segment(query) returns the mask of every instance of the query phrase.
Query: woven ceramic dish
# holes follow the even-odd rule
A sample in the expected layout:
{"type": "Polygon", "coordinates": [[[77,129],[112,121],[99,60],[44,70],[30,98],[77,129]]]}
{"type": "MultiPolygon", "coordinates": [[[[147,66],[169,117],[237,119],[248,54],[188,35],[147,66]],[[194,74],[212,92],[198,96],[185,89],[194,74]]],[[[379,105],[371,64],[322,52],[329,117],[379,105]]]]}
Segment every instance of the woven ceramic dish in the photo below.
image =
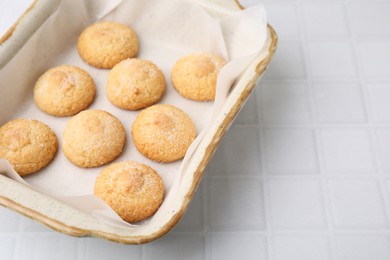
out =
{"type": "MultiPolygon", "coordinates": [[[[253,90],[258,80],[266,69],[276,49],[277,41],[277,36],[272,27],[268,25],[268,38],[265,52],[253,59],[248,67],[234,83],[227,99],[215,120],[199,144],[185,169],[186,173],[175,195],[174,202],[164,216],[155,224],[129,229],[108,224],[92,215],[64,203],[56,199],[38,192],[26,186],[0,174],[0,204],[35,220],[57,231],[74,236],[93,236],[128,244],[139,244],[149,242],[162,236],[174,227],[183,215],[191,200],[203,175],[204,170],[227,130],[253,90]]],[[[36,0],[31,6],[0,40],[0,69],[4,67],[47,18],[55,11],[61,0],[36,0]]],[[[200,2],[210,13],[223,17],[224,12],[233,13],[242,10],[242,6],[236,1],[209,0],[200,2]]]]}

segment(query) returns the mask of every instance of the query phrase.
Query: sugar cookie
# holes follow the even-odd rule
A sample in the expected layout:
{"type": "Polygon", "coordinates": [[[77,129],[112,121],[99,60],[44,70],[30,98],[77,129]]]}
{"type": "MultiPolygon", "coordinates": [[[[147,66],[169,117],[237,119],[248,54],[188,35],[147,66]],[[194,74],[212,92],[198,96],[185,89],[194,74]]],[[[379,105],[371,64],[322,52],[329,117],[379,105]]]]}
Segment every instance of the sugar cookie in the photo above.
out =
{"type": "Polygon", "coordinates": [[[106,88],[106,93],[109,100],[117,107],[128,110],[136,110],[150,106],[160,100],[166,88],[165,77],[159,68],[150,61],[132,58],[125,60],[119,63],[109,72],[106,88]]]}
{"type": "Polygon", "coordinates": [[[216,89],[216,83],[219,72],[226,62],[221,58],[215,55],[207,53],[195,53],[181,58],[175,64],[171,72],[171,80],[174,87],[180,94],[186,98],[197,101],[210,101],[215,99],[216,89]]]}
{"type": "Polygon", "coordinates": [[[55,155],[58,147],[57,138],[54,132],[46,125],[39,121],[31,119],[17,119],[7,123],[0,127],[0,157],[9,161],[19,175],[23,176],[37,172],[51,162],[55,155]]]}
{"type": "Polygon", "coordinates": [[[146,165],[136,162],[130,161],[126,161],[112,164],[104,169],[99,175],[96,180],[94,188],[94,194],[102,199],[124,220],[131,223],[142,221],[155,213],[161,204],[164,196],[164,186],[161,178],[154,169],[146,165]]]}
{"type": "Polygon", "coordinates": [[[117,118],[107,112],[100,110],[85,110],[73,117],[68,123],[63,133],[62,148],[65,155],[71,162],[78,166],[87,168],[100,166],[112,161],[121,154],[125,141],[125,131],[123,126],[117,118]]]}
{"type": "Polygon", "coordinates": [[[75,66],[68,65],[64,65],[47,70],[38,80],[34,89],[34,99],[36,104],[42,111],[55,116],[68,116],[76,114],[82,110],[86,109],[92,103],[95,93],[95,85],[93,80],[87,72],[75,66]]]}
{"type": "Polygon", "coordinates": [[[159,104],[150,107],[142,111],[135,120],[132,126],[132,136],[136,147],[143,155],[153,160],[160,162],[171,162],[183,158],[188,148],[196,136],[196,129],[190,117],[183,111],[171,105],[166,105],[159,104]]]}
{"type": "Polygon", "coordinates": [[[123,24],[112,22],[97,22],[84,29],[79,38],[77,44],[77,48],[80,56],[85,62],[95,67],[100,68],[109,69],[121,61],[128,58],[132,58],[137,55],[139,47],[138,39],[136,33],[129,27],[123,24]]]}

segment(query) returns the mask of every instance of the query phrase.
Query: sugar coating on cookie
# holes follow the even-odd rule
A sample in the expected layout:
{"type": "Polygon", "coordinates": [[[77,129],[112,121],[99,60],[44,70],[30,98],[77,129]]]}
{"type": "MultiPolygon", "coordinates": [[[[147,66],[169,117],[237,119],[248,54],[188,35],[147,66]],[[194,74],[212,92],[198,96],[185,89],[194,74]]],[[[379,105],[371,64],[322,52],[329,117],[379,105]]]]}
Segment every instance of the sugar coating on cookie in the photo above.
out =
{"type": "Polygon", "coordinates": [[[183,158],[188,148],[196,136],[196,129],[194,124],[190,117],[183,111],[171,105],[159,104],[150,107],[142,111],[135,120],[132,126],[132,136],[136,147],[143,155],[155,161],[162,162],[172,162],[183,158]]]}
{"type": "Polygon", "coordinates": [[[22,176],[34,173],[38,171],[50,163],[57,151],[58,145],[57,138],[54,132],[45,124],[39,121],[31,119],[17,119],[7,123],[0,127],[0,158],[8,160],[18,174],[22,176]]]}
{"type": "Polygon", "coordinates": [[[66,157],[74,164],[78,166],[87,168],[100,166],[112,161],[120,155],[123,149],[125,142],[125,131],[123,126],[118,119],[109,113],[101,110],[85,110],[73,117],[68,123],[63,133],[62,144],[62,149],[66,157]]]}
{"type": "Polygon", "coordinates": [[[154,169],[146,165],[136,162],[130,161],[126,161],[112,164],[104,169],[99,175],[96,180],[94,188],[94,194],[102,199],[124,220],[131,223],[142,221],[155,213],[161,204],[164,196],[164,186],[161,178],[154,169]]]}
{"type": "Polygon", "coordinates": [[[95,85],[93,80],[89,74],[79,67],[68,65],[63,65],[48,70],[40,77],[36,83],[34,90],[34,99],[37,106],[45,113],[56,116],[68,116],[76,114],[82,110],[86,109],[92,103],[95,93],[95,85]]]}
{"type": "Polygon", "coordinates": [[[183,57],[176,62],[171,72],[171,80],[174,87],[180,94],[186,98],[197,101],[211,101],[215,99],[217,78],[220,71],[226,62],[221,57],[208,53],[196,53],[183,57]]]}
{"type": "Polygon", "coordinates": [[[106,94],[111,103],[120,108],[128,110],[136,110],[150,106],[160,100],[166,88],[166,84],[164,75],[158,67],[150,61],[133,58],[134,59],[127,59],[119,63],[109,72],[106,87],[106,94]]]}
{"type": "Polygon", "coordinates": [[[113,22],[98,22],[91,25],[84,30],[79,37],[77,44],[77,48],[80,56],[87,63],[95,67],[100,68],[109,69],[121,61],[128,58],[132,58],[136,56],[139,49],[139,45],[137,36],[133,29],[124,24],[113,22]]]}

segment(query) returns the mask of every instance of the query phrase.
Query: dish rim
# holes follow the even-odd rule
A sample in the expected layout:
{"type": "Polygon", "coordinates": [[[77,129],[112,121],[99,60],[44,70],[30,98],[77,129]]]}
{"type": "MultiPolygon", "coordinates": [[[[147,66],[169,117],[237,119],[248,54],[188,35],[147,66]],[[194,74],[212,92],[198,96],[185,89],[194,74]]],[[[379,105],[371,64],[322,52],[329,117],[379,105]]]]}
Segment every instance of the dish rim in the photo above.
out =
{"type": "MultiPolygon", "coordinates": [[[[157,231],[144,236],[125,236],[107,232],[100,230],[92,230],[68,225],[54,218],[49,217],[36,210],[32,209],[30,205],[23,205],[7,197],[0,195],[0,205],[7,207],[39,222],[59,232],[74,236],[93,236],[121,243],[130,244],[141,244],[150,242],[161,237],[170,231],[179,221],[184,214],[197,189],[202,178],[206,167],[234,119],[255,87],[257,81],[263,74],[271,60],[277,48],[278,38],[276,33],[272,26],[268,24],[268,31],[270,39],[267,56],[259,61],[255,66],[250,65],[247,69],[255,67],[253,76],[249,79],[238,97],[235,98],[235,102],[230,109],[224,116],[224,120],[218,125],[218,129],[214,132],[211,140],[208,144],[201,160],[193,174],[192,184],[185,195],[178,211],[162,226],[157,231]]],[[[34,11],[40,0],[35,0],[30,6],[0,39],[0,45],[13,40],[13,35],[23,33],[17,32],[18,28],[22,25],[29,13],[34,11]]],[[[14,182],[16,188],[27,187],[8,178],[0,174],[0,182],[14,182]]],[[[241,10],[245,8],[236,0],[232,0],[237,6],[241,10]]],[[[52,14],[55,9],[48,8],[47,12],[52,14]]],[[[0,70],[3,64],[0,60],[0,70]]],[[[42,197],[49,197],[43,194],[42,197]]],[[[35,30],[40,27],[36,26],[35,30]]],[[[46,20],[48,16],[43,20],[46,20]]]]}

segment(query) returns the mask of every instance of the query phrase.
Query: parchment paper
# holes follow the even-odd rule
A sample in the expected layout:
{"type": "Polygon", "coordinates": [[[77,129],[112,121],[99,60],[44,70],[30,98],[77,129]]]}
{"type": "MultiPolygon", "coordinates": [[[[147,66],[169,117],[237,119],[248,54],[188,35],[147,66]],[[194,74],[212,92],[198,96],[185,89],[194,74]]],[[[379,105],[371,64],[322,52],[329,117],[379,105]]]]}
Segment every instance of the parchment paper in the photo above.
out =
{"type": "MultiPolygon", "coordinates": [[[[33,100],[33,88],[38,77],[48,69],[57,65],[68,64],[79,66],[88,72],[95,80],[97,91],[95,99],[89,109],[103,109],[116,116],[126,128],[127,139],[124,151],[114,162],[130,160],[142,162],[154,168],[163,178],[165,187],[165,199],[158,212],[150,219],[138,225],[146,225],[162,216],[172,202],[182,179],[183,168],[213,119],[221,108],[225,101],[232,83],[238,77],[264,45],[267,35],[265,11],[262,6],[255,6],[220,20],[214,18],[205,10],[193,2],[174,0],[146,0],[142,1],[128,0],[107,1],[103,0],[63,0],[59,8],[31,38],[21,50],[0,72],[0,125],[14,118],[31,118],[39,120],[50,126],[56,133],[60,144],[63,130],[71,117],[54,117],[41,112],[36,106],[33,100]],[[116,21],[129,25],[137,32],[140,42],[140,50],[138,58],[147,59],[159,66],[166,78],[167,90],[163,98],[159,103],[175,105],[186,112],[193,120],[197,128],[198,136],[188,151],[184,160],[167,164],[162,164],[151,161],[140,154],[133,144],[130,131],[132,123],[139,112],[121,110],[110,103],[106,97],[105,86],[108,70],[95,69],[83,62],[76,51],[77,37],[85,27],[98,20],[116,21]],[[221,56],[230,62],[221,70],[217,85],[217,97],[215,102],[196,102],[185,99],[176,92],[170,82],[170,72],[175,62],[181,57],[194,52],[210,52],[221,56]]],[[[135,227],[123,221],[106,205],[99,199],[92,196],[95,179],[105,166],[89,169],[79,168],[68,161],[60,149],[52,163],[39,172],[23,179],[35,189],[55,197],[85,211],[92,213],[110,224],[135,227]]],[[[0,171],[17,180],[23,182],[5,160],[0,160],[0,171]]]]}

